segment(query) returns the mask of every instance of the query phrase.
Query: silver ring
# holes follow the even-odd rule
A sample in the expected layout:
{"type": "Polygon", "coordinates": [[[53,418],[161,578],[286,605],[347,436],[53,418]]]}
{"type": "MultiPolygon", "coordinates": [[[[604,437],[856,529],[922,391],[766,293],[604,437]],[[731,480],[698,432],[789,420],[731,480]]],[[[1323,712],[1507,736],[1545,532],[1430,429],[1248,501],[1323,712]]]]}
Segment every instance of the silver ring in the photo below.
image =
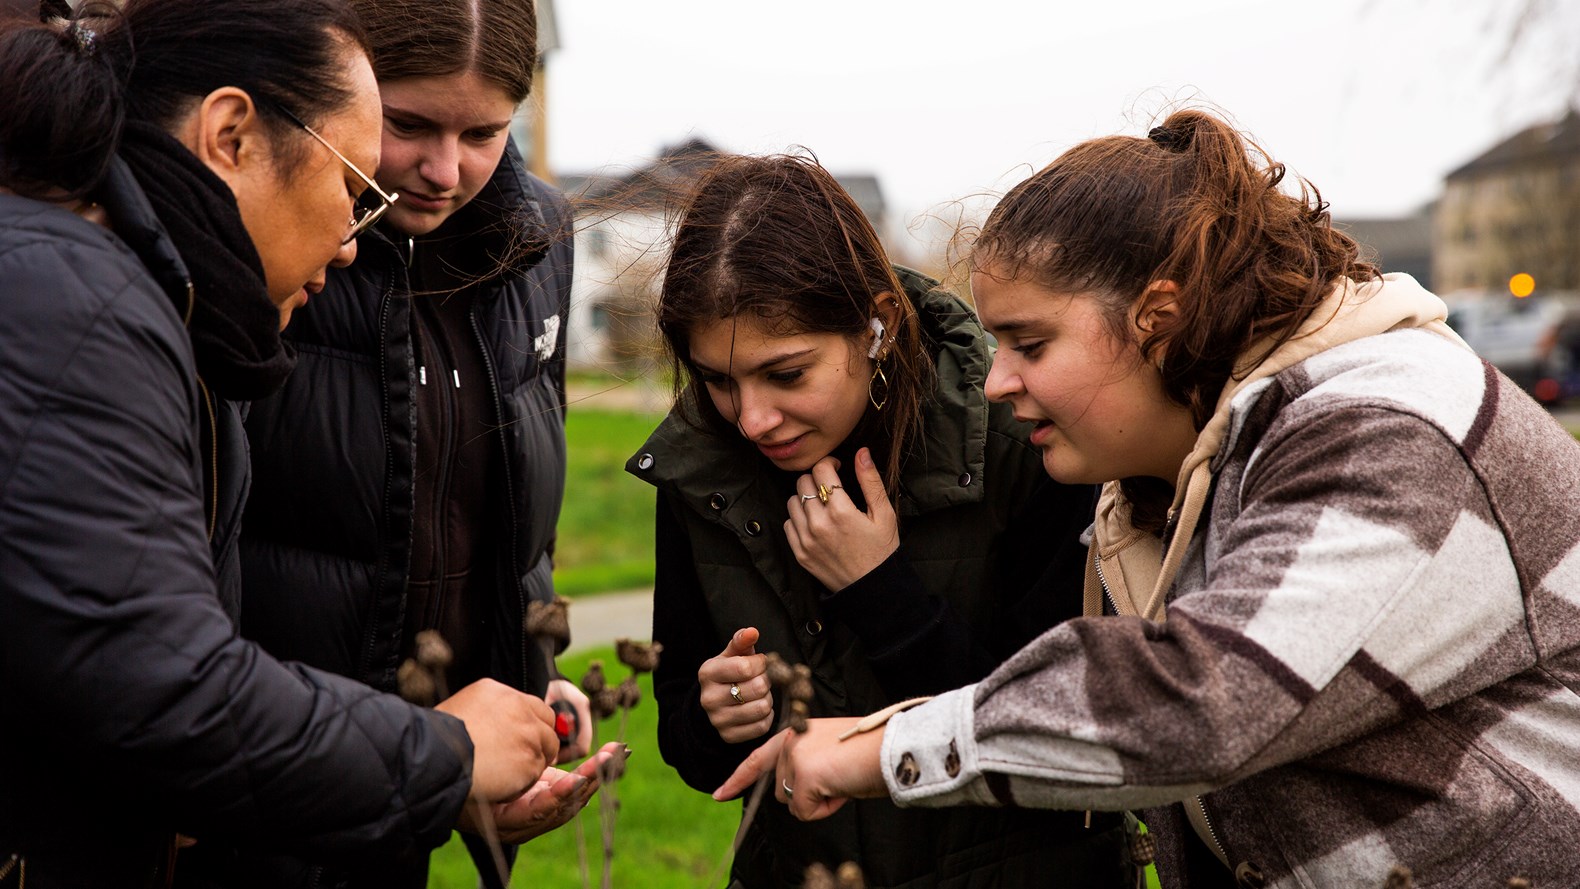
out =
{"type": "Polygon", "coordinates": [[[786,797],[793,797],[793,790],[787,781],[781,780],[782,788],[786,797]]]}
{"type": "Polygon", "coordinates": [[[806,501],[810,500],[819,499],[819,495],[815,494],[802,494],[798,496],[800,496],[801,500],[806,501]]]}
{"type": "Polygon", "coordinates": [[[739,688],[737,684],[732,684],[729,689],[729,693],[737,705],[746,703],[739,693],[739,688]]]}

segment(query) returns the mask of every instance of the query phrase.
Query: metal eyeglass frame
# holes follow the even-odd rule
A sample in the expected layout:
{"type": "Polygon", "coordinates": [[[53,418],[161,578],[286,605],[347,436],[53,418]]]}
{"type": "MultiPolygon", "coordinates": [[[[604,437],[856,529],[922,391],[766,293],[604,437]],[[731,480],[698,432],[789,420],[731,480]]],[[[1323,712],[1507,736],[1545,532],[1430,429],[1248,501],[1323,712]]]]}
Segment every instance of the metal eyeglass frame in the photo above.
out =
{"type": "Polygon", "coordinates": [[[342,239],[342,245],[348,244],[377,222],[398,198],[398,193],[385,193],[374,180],[366,174],[325,139],[288,109],[278,105],[280,112],[295,123],[326,148],[345,165],[381,199],[381,203],[376,207],[369,209],[364,208],[359,204],[353,203],[353,217],[349,221],[350,228],[348,234],[342,239]],[[354,215],[359,211],[363,211],[361,216],[354,215]]]}

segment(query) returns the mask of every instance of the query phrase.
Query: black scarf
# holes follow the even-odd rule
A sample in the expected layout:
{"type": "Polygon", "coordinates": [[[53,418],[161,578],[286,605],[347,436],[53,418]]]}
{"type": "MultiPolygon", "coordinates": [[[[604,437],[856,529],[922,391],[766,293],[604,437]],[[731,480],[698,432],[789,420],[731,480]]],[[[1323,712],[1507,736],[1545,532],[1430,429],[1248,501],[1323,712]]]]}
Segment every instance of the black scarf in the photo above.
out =
{"type": "Polygon", "coordinates": [[[128,121],[123,132],[120,151],[188,269],[196,293],[188,327],[199,375],[219,397],[247,402],[270,395],[283,384],[294,366],[294,353],[279,335],[280,314],[267,292],[261,260],[243,224],[233,192],[188,149],[156,125],[128,121]]]}

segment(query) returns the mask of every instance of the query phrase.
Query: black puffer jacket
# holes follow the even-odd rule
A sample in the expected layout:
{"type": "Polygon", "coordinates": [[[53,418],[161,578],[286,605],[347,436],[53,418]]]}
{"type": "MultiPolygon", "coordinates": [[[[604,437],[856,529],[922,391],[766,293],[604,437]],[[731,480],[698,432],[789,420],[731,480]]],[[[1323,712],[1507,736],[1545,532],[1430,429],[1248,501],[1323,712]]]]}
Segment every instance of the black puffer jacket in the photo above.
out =
{"type": "MultiPolygon", "coordinates": [[[[244,633],[278,656],[302,661],[391,690],[399,666],[413,519],[414,388],[417,384],[410,324],[411,307],[403,250],[377,234],[361,238],[358,261],[348,269],[331,271],[327,288],[295,312],[285,337],[298,349],[298,364],[281,393],[253,404],[247,421],[255,478],[243,528],[244,633]]],[[[497,406],[507,482],[499,523],[504,541],[493,649],[488,676],[540,695],[549,678],[542,653],[529,648],[521,626],[527,600],[552,598],[550,553],[564,485],[564,352],[571,271],[570,221],[563,195],[526,172],[513,145],[483,191],[441,228],[443,259],[464,273],[492,276],[478,288],[472,326],[486,356],[497,406]],[[506,271],[495,268],[511,232],[524,232],[544,245],[506,271]]]]}
{"type": "Polygon", "coordinates": [[[236,635],[218,600],[206,526],[199,422],[207,422],[183,315],[192,296],[183,265],[124,165],[118,165],[100,195],[120,236],[47,204],[0,194],[0,862],[17,852],[28,858],[28,886],[141,886],[162,869],[171,833],[289,849],[319,858],[388,857],[435,845],[447,837],[469,788],[470,743],[459,721],[315,669],[279,663],[236,635]]]}

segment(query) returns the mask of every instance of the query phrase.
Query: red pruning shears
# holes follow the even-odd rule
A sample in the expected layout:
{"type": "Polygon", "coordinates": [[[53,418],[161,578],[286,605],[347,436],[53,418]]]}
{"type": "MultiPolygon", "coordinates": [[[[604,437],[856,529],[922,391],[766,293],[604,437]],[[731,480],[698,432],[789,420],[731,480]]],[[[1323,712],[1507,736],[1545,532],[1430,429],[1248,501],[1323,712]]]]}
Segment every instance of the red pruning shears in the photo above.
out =
{"type": "Polygon", "coordinates": [[[579,721],[575,706],[570,701],[558,700],[550,704],[551,708],[555,714],[554,729],[560,744],[564,746],[574,742],[579,732],[579,721]]]}

